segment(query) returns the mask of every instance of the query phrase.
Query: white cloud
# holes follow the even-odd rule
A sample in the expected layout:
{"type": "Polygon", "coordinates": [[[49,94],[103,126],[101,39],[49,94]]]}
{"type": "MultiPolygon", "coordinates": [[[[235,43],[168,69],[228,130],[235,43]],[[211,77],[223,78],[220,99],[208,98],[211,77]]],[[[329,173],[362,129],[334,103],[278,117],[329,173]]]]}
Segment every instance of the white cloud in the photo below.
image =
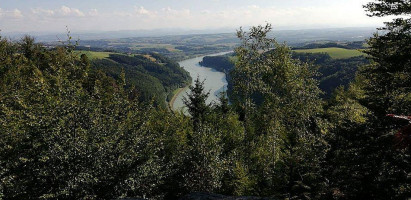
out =
{"type": "Polygon", "coordinates": [[[16,18],[22,18],[23,16],[22,12],[20,10],[16,9],[14,9],[12,13],[12,16],[16,18]]]}
{"type": "Polygon", "coordinates": [[[90,11],[88,13],[89,16],[98,16],[99,14],[98,10],[96,9],[90,9],[90,11]]]}
{"type": "Polygon", "coordinates": [[[147,17],[156,17],[157,13],[158,14],[156,11],[152,11],[145,8],[141,6],[134,6],[134,8],[132,12],[126,11],[115,11],[111,13],[105,13],[105,17],[113,16],[118,17],[135,18],[139,18],[140,20],[142,16],[147,17]]]}
{"type": "Polygon", "coordinates": [[[234,29],[243,26],[271,23],[275,26],[290,27],[302,27],[307,28],[311,27],[338,26],[366,26],[371,23],[376,24],[380,23],[382,19],[373,19],[366,17],[360,6],[356,9],[349,8],[354,12],[346,13],[347,9],[323,7],[304,7],[290,8],[264,7],[256,5],[250,5],[241,7],[218,10],[201,10],[197,12],[193,12],[188,9],[176,9],[171,7],[167,7],[156,10],[150,10],[140,6],[135,6],[133,11],[125,11],[107,12],[96,18],[96,23],[104,24],[107,29],[121,30],[142,29],[169,28],[203,29],[214,28],[230,27],[234,29]]]}
{"type": "Polygon", "coordinates": [[[173,20],[177,19],[186,20],[191,15],[191,11],[188,9],[174,9],[169,7],[163,8],[159,10],[149,10],[144,7],[140,6],[134,6],[134,10],[133,12],[123,11],[116,11],[112,13],[106,13],[106,16],[112,15],[120,17],[137,18],[138,20],[142,20],[147,21],[147,19],[149,19],[155,21],[159,21],[166,22],[169,20],[173,20]]]}
{"type": "Polygon", "coordinates": [[[86,15],[78,9],[74,8],[70,8],[66,6],[62,6],[58,11],[64,16],[75,16],[82,17],[86,15]]]}
{"type": "Polygon", "coordinates": [[[122,12],[117,11],[113,12],[115,13],[109,14],[115,17],[132,17],[133,15],[132,13],[128,12],[120,11],[122,12]]]}
{"type": "Polygon", "coordinates": [[[4,10],[0,8],[0,18],[10,19],[14,19],[14,20],[18,19],[22,19],[24,17],[22,13],[19,9],[9,10],[4,10]]]}
{"type": "MultiPolygon", "coordinates": [[[[363,26],[378,25],[387,19],[374,18],[370,18],[366,16],[360,3],[354,3],[358,0],[346,0],[354,2],[347,5],[342,3],[329,5],[310,7],[306,5],[305,6],[285,7],[263,6],[254,1],[248,5],[233,7],[221,7],[217,9],[206,8],[203,10],[192,10],[181,7],[167,7],[155,9],[137,5],[111,11],[97,10],[92,7],[85,9],[79,9],[63,5],[54,9],[35,8],[23,13],[19,10],[5,10],[0,9],[0,16],[2,28],[13,29],[23,31],[29,27],[36,31],[43,31],[62,30],[66,24],[73,30],[122,30],[145,29],[170,28],[198,29],[219,28],[233,28],[233,30],[241,26],[246,26],[262,24],[266,22],[272,23],[274,27],[296,27],[311,28],[330,26],[363,26]],[[6,16],[10,18],[18,19],[24,17],[25,20],[5,20],[6,16]],[[23,21],[17,24],[16,21],[23,21]],[[35,24],[35,27],[28,25],[35,24]]],[[[223,2],[220,0],[212,0],[217,1],[223,2]]]]}
{"type": "Polygon", "coordinates": [[[173,9],[169,7],[165,7],[167,8],[162,8],[161,10],[163,14],[165,14],[169,16],[178,17],[186,17],[190,16],[191,12],[189,9],[183,9],[179,10],[173,9]]]}
{"type": "Polygon", "coordinates": [[[349,7],[345,8],[341,7],[300,7],[290,8],[268,7],[262,7],[255,5],[250,5],[232,9],[228,9],[217,11],[194,13],[192,17],[191,16],[192,21],[200,21],[203,23],[192,23],[191,25],[189,20],[185,20],[187,26],[192,26],[197,28],[201,28],[200,26],[196,26],[196,24],[203,26],[214,27],[235,27],[262,24],[269,22],[276,26],[291,26],[295,27],[300,26],[306,27],[313,26],[364,26],[371,24],[380,24],[385,19],[371,18],[367,17],[362,9],[361,5],[357,7],[349,7]],[[347,12],[348,9],[351,12],[347,12]]]}
{"type": "Polygon", "coordinates": [[[54,10],[38,8],[31,9],[31,13],[39,17],[84,17],[85,15],[83,12],[76,8],[71,8],[63,5],[58,9],[54,9],[54,10]]]}
{"type": "Polygon", "coordinates": [[[152,13],[146,9],[145,8],[141,6],[139,7],[135,6],[134,9],[137,14],[142,15],[148,15],[152,13]]]}
{"type": "Polygon", "coordinates": [[[52,16],[56,13],[52,10],[48,10],[40,8],[32,8],[31,11],[32,14],[44,16],[52,16]]]}

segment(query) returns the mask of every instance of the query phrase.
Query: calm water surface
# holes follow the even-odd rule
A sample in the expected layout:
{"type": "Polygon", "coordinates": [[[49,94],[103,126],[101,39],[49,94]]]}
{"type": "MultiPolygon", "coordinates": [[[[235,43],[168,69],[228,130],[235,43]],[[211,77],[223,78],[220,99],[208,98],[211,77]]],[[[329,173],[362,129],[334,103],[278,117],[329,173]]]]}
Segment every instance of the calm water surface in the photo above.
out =
{"type": "MultiPolygon", "coordinates": [[[[198,64],[205,56],[201,56],[203,57],[198,57],[191,59],[186,60],[179,62],[180,66],[184,68],[185,70],[189,72],[193,80],[193,85],[195,79],[199,76],[201,81],[205,79],[204,86],[206,91],[210,91],[210,95],[206,102],[210,103],[214,101],[218,101],[219,96],[220,92],[221,92],[227,89],[227,82],[225,74],[217,71],[211,68],[203,67],[198,64]]],[[[173,105],[173,110],[181,110],[184,106],[183,102],[183,98],[190,89],[187,88],[178,95],[173,105]]],[[[223,55],[231,52],[224,52],[222,53],[212,54],[207,56],[212,56],[223,55]]]]}

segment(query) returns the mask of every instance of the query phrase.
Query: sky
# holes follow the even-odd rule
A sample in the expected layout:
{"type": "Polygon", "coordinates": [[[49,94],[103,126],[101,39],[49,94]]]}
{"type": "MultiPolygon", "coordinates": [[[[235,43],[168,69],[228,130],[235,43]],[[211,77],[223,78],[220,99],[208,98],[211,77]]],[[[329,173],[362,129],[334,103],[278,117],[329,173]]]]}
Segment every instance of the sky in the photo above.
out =
{"type": "Polygon", "coordinates": [[[377,27],[382,26],[382,22],[388,19],[367,17],[362,5],[372,0],[0,0],[0,29],[4,32],[64,32],[67,26],[72,31],[108,31],[131,30],[173,29],[196,30],[219,29],[232,29],[269,23],[280,29],[332,28],[345,27],[377,27]]]}

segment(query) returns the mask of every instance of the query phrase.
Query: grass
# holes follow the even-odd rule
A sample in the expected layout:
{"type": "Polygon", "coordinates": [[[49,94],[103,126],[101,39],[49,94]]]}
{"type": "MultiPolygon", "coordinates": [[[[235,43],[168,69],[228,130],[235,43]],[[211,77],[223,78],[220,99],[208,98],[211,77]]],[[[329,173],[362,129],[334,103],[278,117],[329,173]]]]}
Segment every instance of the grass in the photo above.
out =
{"type": "Polygon", "coordinates": [[[365,54],[358,50],[349,49],[337,48],[333,47],[331,48],[323,48],[311,49],[307,49],[295,50],[295,52],[306,53],[325,53],[329,54],[331,58],[336,59],[341,59],[354,57],[358,56],[365,55],[365,54]]]}
{"type": "Polygon", "coordinates": [[[83,54],[84,54],[91,60],[95,59],[99,59],[108,58],[110,54],[116,54],[112,52],[102,52],[86,51],[75,51],[80,54],[79,55],[79,56],[83,54]]]}

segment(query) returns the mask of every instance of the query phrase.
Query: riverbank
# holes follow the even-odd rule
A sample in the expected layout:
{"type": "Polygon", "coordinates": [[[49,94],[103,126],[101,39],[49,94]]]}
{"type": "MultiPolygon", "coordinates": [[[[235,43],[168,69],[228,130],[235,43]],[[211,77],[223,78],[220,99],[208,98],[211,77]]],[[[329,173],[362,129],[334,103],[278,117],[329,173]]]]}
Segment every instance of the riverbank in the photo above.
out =
{"type": "Polygon", "coordinates": [[[176,100],[180,94],[181,93],[186,90],[189,86],[185,86],[187,87],[177,89],[173,92],[173,96],[171,100],[169,102],[169,107],[172,109],[170,110],[174,110],[174,104],[176,100]]]}

